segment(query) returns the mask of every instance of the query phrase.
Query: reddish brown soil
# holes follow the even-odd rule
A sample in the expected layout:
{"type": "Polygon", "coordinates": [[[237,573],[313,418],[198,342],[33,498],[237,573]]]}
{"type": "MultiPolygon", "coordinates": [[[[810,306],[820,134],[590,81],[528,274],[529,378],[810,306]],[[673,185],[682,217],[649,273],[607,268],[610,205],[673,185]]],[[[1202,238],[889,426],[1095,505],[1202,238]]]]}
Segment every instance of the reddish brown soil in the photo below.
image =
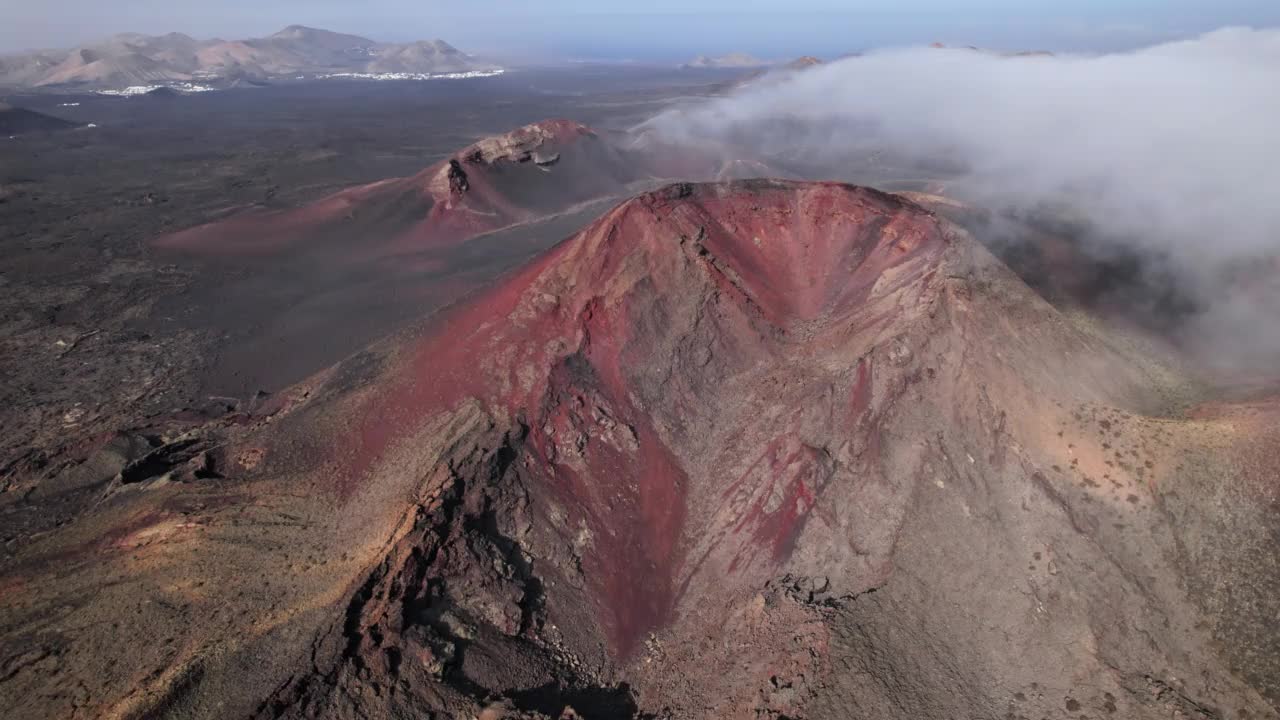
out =
{"type": "Polygon", "coordinates": [[[155,240],[158,247],[202,254],[225,255],[278,253],[300,243],[313,243],[324,237],[341,237],[352,256],[415,252],[459,244],[478,235],[566,210],[577,204],[623,192],[627,184],[644,177],[619,151],[587,127],[565,120],[549,120],[477,142],[415,175],[346,189],[300,209],[246,212],[224,220],[177,232],[155,240]],[[388,238],[379,245],[369,245],[373,238],[388,238]]]}
{"type": "MultiPolygon", "coordinates": [[[[764,185],[747,201],[710,194],[691,203],[677,191],[634,199],[608,214],[576,241],[562,245],[498,288],[454,314],[418,348],[406,374],[372,402],[355,470],[360,473],[402,435],[467,398],[480,399],[491,412],[525,416],[538,465],[550,470],[543,481],[563,500],[570,525],[585,525],[599,543],[584,565],[599,594],[613,646],[624,656],[665,620],[672,607],[672,585],[682,561],[673,542],[682,534],[687,478],[653,425],[629,398],[635,375],[661,362],[644,351],[646,340],[636,336],[635,316],[657,297],[675,296],[691,270],[702,267],[707,290],[723,299],[725,318],[743,347],[759,344],[762,330],[773,336],[821,314],[858,317],[876,281],[902,265],[925,266],[945,247],[940,231],[881,195],[852,196],[843,187],[816,185],[798,195],[764,185]],[[580,448],[603,421],[627,439],[580,448]],[[484,361],[500,348],[518,350],[512,364],[498,367],[484,361]],[[622,271],[630,263],[647,270],[645,291],[632,291],[636,271],[622,271]],[[601,495],[591,478],[611,477],[611,489],[601,495]],[[577,350],[543,348],[553,338],[562,338],[577,350]],[[543,298],[544,308],[528,307],[529,296],[543,298]],[[637,589],[630,579],[645,574],[650,580],[637,589]],[[813,233],[814,222],[826,232],[813,233]]],[[[757,507],[738,523],[755,526],[763,547],[782,553],[807,515],[792,507],[764,516],[757,507]]],[[[895,283],[911,283],[920,273],[903,274],[895,283]]],[[[789,492],[809,493],[801,484],[789,492]]],[[[753,350],[767,356],[767,346],[753,350]]]]}
{"type": "Polygon", "coordinates": [[[1171,413],[1162,393],[1177,373],[1126,351],[1105,330],[1068,321],[957,226],[900,197],[836,183],[750,182],[668,187],[630,200],[477,296],[310,379],[273,404],[202,427],[162,427],[103,490],[100,508],[63,533],[31,541],[0,582],[6,644],[4,708],[36,701],[43,716],[466,717],[581,717],[880,718],[1275,717],[1278,670],[1267,624],[1280,571],[1266,554],[1276,523],[1260,493],[1276,431],[1260,421],[1235,438],[1221,415],[1171,413]]]}

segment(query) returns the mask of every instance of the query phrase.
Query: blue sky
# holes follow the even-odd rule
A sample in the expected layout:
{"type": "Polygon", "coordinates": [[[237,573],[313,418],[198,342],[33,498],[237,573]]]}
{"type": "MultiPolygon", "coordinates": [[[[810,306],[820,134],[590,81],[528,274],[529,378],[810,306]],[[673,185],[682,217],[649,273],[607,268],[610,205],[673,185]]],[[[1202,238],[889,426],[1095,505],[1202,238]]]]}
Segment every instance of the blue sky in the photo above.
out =
{"type": "Polygon", "coordinates": [[[778,59],[803,54],[832,55],[874,47],[938,41],[1012,49],[1105,50],[1137,46],[1229,25],[1280,26],[1280,2],[1273,0],[1085,0],[1052,3],[1046,0],[695,0],[642,0],[638,2],[562,0],[209,0],[43,0],[39,2],[0,0],[0,49],[67,46],[116,32],[133,31],[156,33],[177,30],[200,37],[242,37],[265,34],[293,22],[364,34],[384,41],[441,37],[469,51],[506,55],[604,59],[679,60],[698,54],[740,51],[778,59]]]}

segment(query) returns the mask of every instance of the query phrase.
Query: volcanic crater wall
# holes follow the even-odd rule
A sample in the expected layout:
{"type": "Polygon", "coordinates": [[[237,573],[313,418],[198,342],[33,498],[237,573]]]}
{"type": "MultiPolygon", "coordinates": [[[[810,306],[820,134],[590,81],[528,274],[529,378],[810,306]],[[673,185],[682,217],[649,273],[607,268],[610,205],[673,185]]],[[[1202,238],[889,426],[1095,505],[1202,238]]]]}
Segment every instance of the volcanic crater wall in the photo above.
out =
{"type": "MultiPolygon", "coordinates": [[[[994,713],[1020,693],[1030,712],[1067,711],[1086,702],[1148,718],[1169,705],[1171,679],[1211,668],[1204,685],[1177,688],[1187,708],[1218,692],[1256,710],[1265,706],[1226,673],[1176,583],[1180,569],[1127,547],[1124,531],[1103,528],[1105,515],[1132,512],[1122,503],[1079,492],[1059,468],[1078,468],[1075,446],[1051,430],[1076,402],[1140,408],[1153,379],[1096,335],[1072,326],[956,227],[899,198],[842,185],[751,182],[711,186],[679,185],[629,201],[500,286],[450,316],[409,355],[374,405],[355,482],[376,482],[383,455],[411,452],[395,435],[465,400],[478,402],[498,425],[525,438],[513,455],[532,528],[518,544],[542,592],[537,622],[522,621],[514,591],[505,616],[472,611],[471,618],[564,654],[557,687],[565,693],[627,684],[637,706],[699,717],[712,701],[727,714],[792,716],[829,702],[894,717],[947,717],[965,708],[994,713]],[[982,660],[999,626],[1023,653],[982,660]],[[1033,578],[1053,556],[1044,580],[1027,580],[1015,559],[1026,547],[1033,578]],[[965,608],[960,622],[921,587],[965,608]],[[1100,637],[1099,628],[1119,621],[1136,634],[1100,637]],[[1078,650],[1057,651],[1055,642],[1091,636],[1078,650]],[[1019,612],[1044,613],[1042,623],[1009,623],[1019,612]],[[1063,667],[1080,675],[1065,686],[1053,676],[1063,667]],[[998,584],[977,593],[984,577],[998,584]]],[[[1172,528],[1158,518],[1136,521],[1162,539],[1170,544],[1172,528]]]]}
{"type": "MultiPolygon", "coordinates": [[[[869,487],[875,468],[857,456],[876,446],[871,394],[891,388],[895,373],[882,371],[881,389],[872,389],[876,358],[855,359],[910,325],[940,281],[933,271],[954,233],[930,215],[891,196],[844,186],[758,183],[732,186],[678,186],[628,202],[521,274],[452,316],[413,353],[389,392],[374,403],[353,472],[375,483],[381,454],[413,451],[396,445],[396,435],[470,396],[528,436],[513,461],[533,502],[540,547],[528,549],[548,599],[546,628],[578,628],[574,652],[593,659],[602,678],[631,662],[665,630],[727,632],[696,610],[717,598],[745,599],[790,568],[798,549],[813,580],[797,580],[825,598],[856,594],[880,582],[893,533],[882,528],[842,537],[852,505],[826,497],[830,486],[869,487]],[[591,608],[590,618],[559,616],[569,608],[591,608]]],[[[902,492],[889,490],[873,499],[889,505],[857,512],[901,514],[902,492]]]]}

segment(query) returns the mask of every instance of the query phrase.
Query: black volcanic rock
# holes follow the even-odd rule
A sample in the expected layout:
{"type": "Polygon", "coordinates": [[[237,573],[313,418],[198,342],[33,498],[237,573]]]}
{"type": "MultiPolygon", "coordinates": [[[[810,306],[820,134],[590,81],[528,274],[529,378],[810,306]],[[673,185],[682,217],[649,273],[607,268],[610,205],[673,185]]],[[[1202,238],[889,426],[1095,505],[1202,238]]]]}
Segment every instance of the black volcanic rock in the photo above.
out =
{"type": "Polygon", "coordinates": [[[145,97],[157,100],[173,100],[182,97],[182,92],[168,86],[156,88],[145,93],[145,97]]]}
{"type": "Polygon", "coordinates": [[[52,132],[80,127],[80,124],[37,112],[0,103],[0,135],[16,135],[34,132],[52,132]]]}

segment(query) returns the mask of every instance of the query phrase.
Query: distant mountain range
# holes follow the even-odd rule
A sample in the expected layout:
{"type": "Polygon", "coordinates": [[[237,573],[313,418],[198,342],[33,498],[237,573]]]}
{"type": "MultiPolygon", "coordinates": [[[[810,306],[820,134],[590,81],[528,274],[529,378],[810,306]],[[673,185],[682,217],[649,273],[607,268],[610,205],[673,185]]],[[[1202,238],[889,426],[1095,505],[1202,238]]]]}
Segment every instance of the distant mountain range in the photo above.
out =
{"type": "Polygon", "coordinates": [[[0,57],[0,86],[25,87],[71,86],[89,88],[112,88],[170,83],[229,82],[313,73],[411,73],[415,74],[467,72],[494,68],[440,40],[399,44],[381,43],[362,37],[295,25],[265,38],[229,41],[218,39],[201,41],[180,33],[157,36],[122,34],[97,43],[66,50],[37,51],[0,57]]]}
{"type": "Polygon", "coordinates": [[[707,56],[698,56],[681,67],[690,68],[709,69],[756,68],[768,66],[774,63],[759,59],[744,53],[733,53],[726,55],[713,57],[707,56]]]}
{"type": "Polygon", "coordinates": [[[1054,53],[1043,50],[1023,50],[1019,51],[995,50],[980,47],[972,45],[960,46],[950,46],[940,42],[933,42],[928,46],[933,49],[954,50],[964,50],[996,55],[1007,57],[1053,57],[1054,53]]]}

